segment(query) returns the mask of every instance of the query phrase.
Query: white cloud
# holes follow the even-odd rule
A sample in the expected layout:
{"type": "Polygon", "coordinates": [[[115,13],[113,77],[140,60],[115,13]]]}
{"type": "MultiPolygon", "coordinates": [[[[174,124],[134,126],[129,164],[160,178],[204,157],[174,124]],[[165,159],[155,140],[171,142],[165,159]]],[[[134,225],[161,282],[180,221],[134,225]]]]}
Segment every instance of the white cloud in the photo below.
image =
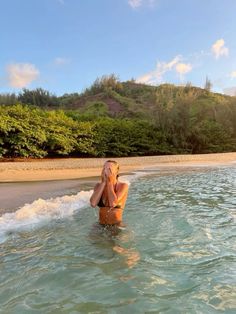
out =
{"type": "Polygon", "coordinates": [[[154,71],[152,72],[150,72],[141,76],[136,79],[137,84],[138,83],[147,84],[151,84],[152,81],[154,77],[154,71]]]}
{"type": "Polygon", "coordinates": [[[216,41],[212,46],[212,52],[214,55],[216,59],[217,59],[222,56],[228,56],[229,52],[229,49],[225,46],[225,42],[224,39],[220,39],[216,41]]]}
{"type": "Polygon", "coordinates": [[[141,0],[128,0],[128,4],[133,8],[137,8],[137,7],[141,6],[143,1],[141,0]]]}
{"type": "Polygon", "coordinates": [[[128,4],[134,9],[135,9],[143,5],[149,5],[147,6],[153,7],[157,1],[158,0],[128,0],[128,4]]]}
{"type": "Polygon", "coordinates": [[[151,71],[136,79],[137,83],[154,84],[160,82],[161,82],[162,78],[165,73],[169,71],[179,62],[180,58],[180,56],[177,56],[174,58],[169,62],[158,62],[155,70],[151,71]]]}
{"type": "Polygon", "coordinates": [[[54,64],[60,66],[60,65],[64,65],[70,63],[70,59],[61,57],[58,57],[54,59],[54,64]]]}
{"type": "Polygon", "coordinates": [[[172,71],[176,72],[180,77],[183,80],[183,76],[192,70],[192,66],[190,63],[186,64],[187,63],[180,62],[182,57],[179,55],[175,56],[171,61],[167,62],[158,62],[156,67],[157,68],[137,78],[136,80],[138,83],[151,84],[156,84],[161,82],[165,73],[172,71]]]}
{"type": "Polygon", "coordinates": [[[181,75],[183,75],[191,71],[192,69],[192,65],[190,64],[182,63],[178,63],[176,66],[176,72],[180,74],[181,75]]]}
{"type": "Polygon", "coordinates": [[[231,79],[236,78],[236,71],[232,71],[234,72],[231,72],[230,77],[233,78],[231,79]]]}
{"type": "Polygon", "coordinates": [[[223,89],[224,94],[226,94],[232,96],[236,96],[236,86],[232,86],[234,87],[230,87],[223,89]]]}
{"type": "Polygon", "coordinates": [[[188,63],[189,64],[185,63],[178,63],[175,68],[177,73],[180,75],[180,79],[182,80],[183,79],[185,74],[186,74],[192,70],[192,65],[188,63]]]}
{"type": "Polygon", "coordinates": [[[10,86],[16,88],[21,88],[25,87],[38,78],[40,73],[38,69],[33,64],[25,63],[16,63],[12,64],[7,65],[7,75],[8,81],[10,86]]]}
{"type": "Polygon", "coordinates": [[[66,4],[65,3],[65,1],[63,0],[58,0],[58,2],[62,5],[66,4]]]}

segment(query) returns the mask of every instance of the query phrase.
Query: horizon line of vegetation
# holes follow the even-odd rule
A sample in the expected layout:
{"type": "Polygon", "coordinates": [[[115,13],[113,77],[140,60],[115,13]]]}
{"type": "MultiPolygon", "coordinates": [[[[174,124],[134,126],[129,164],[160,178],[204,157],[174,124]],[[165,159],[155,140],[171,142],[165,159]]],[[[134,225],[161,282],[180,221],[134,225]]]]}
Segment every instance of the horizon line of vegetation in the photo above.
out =
{"type": "Polygon", "coordinates": [[[193,86],[189,83],[184,86],[178,86],[167,84],[156,86],[135,83],[135,81],[120,82],[114,74],[98,79],[81,94],[76,93],[68,94],[58,97],[41,88],[33,90],[24,89],[18,96],[14,94],[0,94],[0,158],[14,158],[18,157],[35,158],[67,156],[90,157],[110,157],[179,154],[211,153],[236,151],[236,98],[211,92],[211,83],[207,78],[204,89],[193,86]]]}

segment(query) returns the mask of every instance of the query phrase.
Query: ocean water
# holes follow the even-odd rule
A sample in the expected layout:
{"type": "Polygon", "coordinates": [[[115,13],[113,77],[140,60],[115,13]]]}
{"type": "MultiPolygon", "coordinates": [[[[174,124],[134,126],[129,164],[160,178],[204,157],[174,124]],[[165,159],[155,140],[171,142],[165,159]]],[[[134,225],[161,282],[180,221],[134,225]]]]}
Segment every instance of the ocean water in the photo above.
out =
{"type": "Polygon", "coordinates": [[[116,230],[103,229],[96,224],[98,212],[87,204],[92,190],[82,190],[75,194],[36,200],[23,206],[16,211],[2,214],[0,218],[0,313],[72,313],[201,313],[236,313],[236,166],[199,167],[165,170],[154,169],[144,172],[140,172],[121,178],[130,184],[128,198],[124,214],[125,228],[116,230]]]}

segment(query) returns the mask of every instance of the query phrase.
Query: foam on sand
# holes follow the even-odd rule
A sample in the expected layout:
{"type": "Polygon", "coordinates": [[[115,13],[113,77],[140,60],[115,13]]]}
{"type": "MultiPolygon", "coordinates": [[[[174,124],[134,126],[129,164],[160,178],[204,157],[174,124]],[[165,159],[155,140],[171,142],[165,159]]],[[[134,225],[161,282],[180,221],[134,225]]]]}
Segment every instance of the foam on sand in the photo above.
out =
{"type": "MultiPolygon", "coordinates": [[[[74,195],[65,195],[60,197],[45,199],[40,198],[36,200],[29,204],[26,204],[15,212],[3,214],[0,218],[0,242],[5,241],[8,233],[20,230],[25,230],[40,226],[46,224],[50,221],[54,219],[64,219],[69,217],[83,208],[90,206],[89,201],[93,191],[94,190],[84,191],[83,190],[74,195]]],[[[141,176],[145,175],[145,172],[138,172],[133,174],[121,177],[121,181],[129,184],[134,180],[141,176]]]]}
{"type": "Polygon", "coordinates": [[[81,191],[75,195],[65,195],[65,196],[47,199],[45,200],[40,198],[36,200],[30,204],[26,204],[15,212],[11,213],[7,213],[3,214],[0,218],[0,242],[4,241],[7,233],[18,230],[23,230],[32,228],[36,225],[40,225],[46,223],[52,219],[56,219],[65,218],[73,215],[77,211],[89,205],[89,199],[92,193],[92,190],[88,191],[81,191]]]}

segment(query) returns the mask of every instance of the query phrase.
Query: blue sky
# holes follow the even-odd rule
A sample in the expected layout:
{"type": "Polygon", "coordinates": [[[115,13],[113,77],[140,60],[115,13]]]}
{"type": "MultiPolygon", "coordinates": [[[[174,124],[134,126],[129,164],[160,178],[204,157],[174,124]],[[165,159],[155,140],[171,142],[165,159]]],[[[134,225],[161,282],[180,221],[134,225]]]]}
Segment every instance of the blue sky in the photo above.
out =
{"type": "Polygon", "coordinates": [[[207,75],[213,84],[213,90],[230,94],[236,93],[236,0],[95,0],[1,0],[0,36],[0,92],[19,92],[25,87],[31,89],[38,87],[44,88],[58,95],[73,92],[80,92],[87,87],[99,76],[115,73],[123,81],[133,78],[140,82],[156,85],[166,82],[177,84],[184,84],[188,81],[197,86],[203,86],[207,75]]]}

